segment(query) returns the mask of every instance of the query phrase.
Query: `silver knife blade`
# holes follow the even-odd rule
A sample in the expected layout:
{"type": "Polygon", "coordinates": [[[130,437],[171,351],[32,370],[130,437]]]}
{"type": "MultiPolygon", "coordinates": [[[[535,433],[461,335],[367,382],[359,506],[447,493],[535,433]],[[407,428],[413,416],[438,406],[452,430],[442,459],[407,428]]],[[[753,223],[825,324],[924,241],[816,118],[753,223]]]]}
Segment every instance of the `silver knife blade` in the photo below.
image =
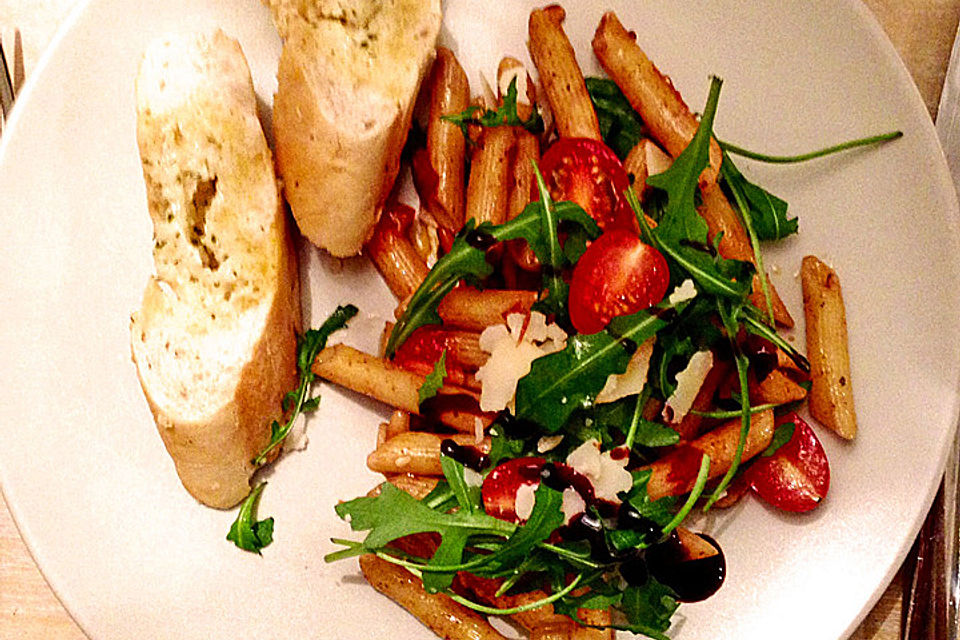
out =
{"type": "Polygon", "coordinates": [[[3,50],[2,43],[0,43],[0,109],[5,120],[8,116],[14,100],[14,95],[13,86],[8,69],[8,65],[3,50]]]}
{"type": "Polygon", "coordinates": [[[947,69],[939,104],[935,126],[956,188],[960,193],[960,29],[955,39],[947,69]]]}

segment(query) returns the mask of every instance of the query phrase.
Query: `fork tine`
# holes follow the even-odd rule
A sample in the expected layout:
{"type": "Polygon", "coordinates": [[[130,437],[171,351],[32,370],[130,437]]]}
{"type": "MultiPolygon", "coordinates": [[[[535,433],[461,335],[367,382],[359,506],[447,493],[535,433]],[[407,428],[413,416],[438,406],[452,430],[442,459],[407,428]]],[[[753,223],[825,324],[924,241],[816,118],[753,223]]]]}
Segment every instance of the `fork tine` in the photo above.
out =
{"type": "Polygon", "coordinates": [[[19,29],[14,29],[14,52],[13,56],[14,60],[13,64],[14,68],[13,73],[13,85],[15,97],[19,94],[25,79],[25,72],[21,34],[19,29]]]}
{"type": "Polygon", "coordinates": [[[2,42],[0,42],[0,111],[1,109],[5,120],[8,117],[14,98],[13,88],[9,73],[6,59],[3,49],[2,42]]]}

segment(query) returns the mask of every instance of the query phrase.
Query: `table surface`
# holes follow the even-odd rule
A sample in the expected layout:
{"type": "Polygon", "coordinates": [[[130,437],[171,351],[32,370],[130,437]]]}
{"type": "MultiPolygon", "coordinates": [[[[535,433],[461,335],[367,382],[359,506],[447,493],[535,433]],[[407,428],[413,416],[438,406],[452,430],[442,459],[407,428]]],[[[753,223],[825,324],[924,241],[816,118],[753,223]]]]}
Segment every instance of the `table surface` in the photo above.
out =
{"type": "MultiPolygon", "coordinates": [[[[86,640],[85,636],[63,608],[43,578],[29,554],[5,505],[0,503],[0,638],[7,640],[86,640]]],[[[931,114],[935,116],[948,59],[960,16],[960,0],[865,0],[885,30],[910,71],[931,114]]],[[[30,71],[59,24],[77,0],[0,0],[0,37],[7,46],[8,56],[12,54],[13,27],[21,29],[26,70],[30,71]]],[[[901,611],[901,581],[899,573],[864,622],[849,640],[898,640],[901,611]]]]}

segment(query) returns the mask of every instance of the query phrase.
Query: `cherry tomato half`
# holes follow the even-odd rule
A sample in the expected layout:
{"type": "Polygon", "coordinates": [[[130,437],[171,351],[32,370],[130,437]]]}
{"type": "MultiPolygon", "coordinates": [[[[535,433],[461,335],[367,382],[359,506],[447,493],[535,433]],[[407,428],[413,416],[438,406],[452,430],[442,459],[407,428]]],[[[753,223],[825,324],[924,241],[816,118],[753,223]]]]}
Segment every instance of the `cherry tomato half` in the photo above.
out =
{"type": "Polygon", "coordinates": [[[669,283],[669,272],[667,262],[660,252],[641,241],[637,235],[627,230],[615,229],[604,233],[588,247],[575,266],[569,292],[570,320],[577,331],[584,334],[598,333],[616,316],[630,314],[662,301],[669,283]]]}
{"type": "Polygon", "coordinates": [[[484,480],[481,490],[484,509],[487,514],[500,519],[512,522],[521,522],[516,512],[516,503],[517,493],[521,486],[528,485],[535,488],[540,482],[540,472],[545,463],[545,459],[534,457],[510,459],[500,464],[489,473],[484,480]]]}
{"type": "Polygon", "coordinates": [[[771,456],[757,460],[747,472],[749,483],[758,496],[777,508],[793,512],[806,512],[818,506],[829,490],[830,473],[828,461],[821,444],[810,426],[794,412],[777,419],[778,426],[786,422],[793,422],[795,426],[793,436],[771,456]]]}
{"type": "Polygon", "coordinates": [[[540,168],[551,196],[555,200],[568,200],[577,203],[596,221],[601,230],[621,228],[637,231],[638,225],[635,215],[623,195],[629,185],[628,176],[616,154],[602,142],[586,138],[561,138],[548,149],[541,159],[540,168]]]}

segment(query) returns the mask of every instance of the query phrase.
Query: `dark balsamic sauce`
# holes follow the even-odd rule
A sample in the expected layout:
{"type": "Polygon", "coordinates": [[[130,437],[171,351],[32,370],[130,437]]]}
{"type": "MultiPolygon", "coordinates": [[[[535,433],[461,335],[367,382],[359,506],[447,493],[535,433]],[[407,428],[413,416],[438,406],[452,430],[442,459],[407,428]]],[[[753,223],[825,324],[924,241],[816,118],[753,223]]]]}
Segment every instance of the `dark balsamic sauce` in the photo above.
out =
{"type": "Polygon", "coordinates": [[[538,425],[532,421],[515,417],[509,410],[504,410],[497,416],[496,423],[502,426],[505,435],[513,438],[526,440],[538,435],[540,429],[538,425]]]}
{"type": "Polygon", "coordinates": [[[699,602],[713,595],[721,586],[725,577],[725,559],[718,543],[712,538],[704,534],[697,534],[712,545],[718,552],[714,555],[694,560],[687,559],[687,554],[677,534],[673,532],[666,540],[650,547],[645,552],[646,566],[649,572],[655,579],[669,587],[675,592],[679,601],[686,602],[699,602]]]}
{"type": "Polygon", "coordinates": [[[745,349],[753,372],[756,378],[757,382],[761,382],[778,366],[778,351],[776,346],[768,340],[759,336],[751,335],[746,338],[745,349]]]}
{"type": "Polygon", "coordinates": [[[597,500],[592,483],[588,478],[571,467],[565,464],[559,465],[547,462],[540,471],[540,479],[547,486],[562,493],[567,488],[573,488],[581,497],[587,505],[592,505],[602,501],[597,500]]]}
{"type": "Polygon", "coordinates": [[[497,243],[496,239],[490,234],[484,231],[473,229],[466,234],[464,240],[470,246],[481,251],[485,251],[497,243]]]}
{"type": "Polygon", "coordinates": [[[450,438],[442,440],[440,450],[442,455],[449,457],[464,465],[464,467],[480,472],[489,465],[489,457],[476,447],[459,445],[450,438]]]}
{"type": "Polygon", "coordinates": [[[654,521],[641,515],[637,509],[627,502],[621,504],[617,517],[617,528],[633,530],[641,534],[643,541],[648,543],[658,538],[661,533],[661,527],[654,521]]]}

